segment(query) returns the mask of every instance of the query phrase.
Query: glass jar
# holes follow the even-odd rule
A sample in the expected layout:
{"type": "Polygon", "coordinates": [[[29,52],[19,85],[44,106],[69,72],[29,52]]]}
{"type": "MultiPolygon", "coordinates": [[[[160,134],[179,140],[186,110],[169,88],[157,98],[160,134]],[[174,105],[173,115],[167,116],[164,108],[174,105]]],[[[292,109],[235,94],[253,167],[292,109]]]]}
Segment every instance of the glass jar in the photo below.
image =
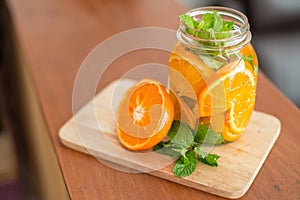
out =
{"type": "Polygon", "coordinates": [[[204,14],[218,12],[224,21],[234,21],[234,26],[233,30],[222,32],[212,32],[195,29],[188,26],[184,21],[180,20],[179,28],[177,32],[178,42],[175,46],[169,58],[168,82],[170,91],[172,98],[175,103],[175,119],[187,124],[192,128],[206,133],[201,135],[199,141],[205,143],[211,143],[218,144],[227,141],[233,141],[240,137],[244,131],[250,119],[255,102],[256,88],[258,65],[257,57],[254,49],[250,43],[251,35],[247,17],[239,11],[230,8],[220,7],[201,7],[185,13],[199,22],[204,14]],[[209,34],[209,39],[200,37],[204,34],[209,34]]]}

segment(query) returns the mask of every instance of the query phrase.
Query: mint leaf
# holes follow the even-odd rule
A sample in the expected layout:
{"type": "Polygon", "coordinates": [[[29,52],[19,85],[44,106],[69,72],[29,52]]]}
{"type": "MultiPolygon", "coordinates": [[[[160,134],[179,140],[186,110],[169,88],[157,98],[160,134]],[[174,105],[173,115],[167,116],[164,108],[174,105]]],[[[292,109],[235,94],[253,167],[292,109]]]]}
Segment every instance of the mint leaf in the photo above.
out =
{"type": "Polygon", "coordinates": [[[190,16],[186,14],[183,14],[178,17],[189,27],[192,28],[194,28],[198,26],[198,22],[196,21],[190,16]]]}
{"type": "Polygon", "coordinates": [[[197,159],[195,154],[194,151],[189,151],[184,155],[186,156],[181,156],[176,162],[175,167],[174,165],[173,171],[174,175],[178,177],[183,177],[187,176],[191,174],[195,171],[197,164],[197,159]]]}
{"type": "Polygon", "coordinates": [[[217,144],[217,145],[222,143],[225,142],[225,141],[221,135],[221,134],[216,132],[212,129],[210,128],[206,125],[202,123],[198,126],[197,131],[194,140],[195,142],[199,143],[203,143],[205,141],[206,144],[217,144]]]}
{"type": "Polygon", "coordinates": [[[212,29],[214,25],[214,15],[210,13],[207,13],[203,15],[201,20],[199,24],[196,28],[199,30],[205,30],[212,29]]]}
{"type": "Polygon", "coordinates": [[[210,166],[214,167],[218,167],[218,162],[217,162],[220,156],[219,156],[215,154],[206,154],[208,155],[203,158],[201,157],[198,158],[200,162],[201,162],[210,166]]]}
{"type": "Polygon", "coordinates": [[[162,148],[166,146],[171,142],[169,141],[162,141],[160,142],[153,147],[153,150],[156,151],[157,151],[162,148]]]}
{"type": "MultiPolygon", "coordinates": [[[[203,136],[203,132],[213,131],[207,127],[203,124],[199,126],[197,130],[192,129],[186,124],[176,120],[174,120],[172,124],[171,128],[168,133],[169,141],[164,141],[160,142],[155,146],[154,146],[153,150],[161,154],[168,155],[174,158],[178,158],[173,169],[174,175],[178,177],[184,177],[189,175],[195,171],[197,163],[197,158],[201,162],[211,166],[218,166],[217,159],[218,161],[219,156],[214,154],[208,154],[201,149],[199,145],[200,144],[194,141],[200,141],[203,136]]],[[[215,134],[215,132],[212,133],[215,134]]]]}
{"type": "Polygon", "coordinates": [[[258,67],[254,65],[254,59],[253,54],[249,54],[251,55],[245,56],[242,55],[243,60],[249,63],[253,69],[254,73],[257,74],[258,72],[258,67]]]}
{"type": "Polygon", "coordinates": [[[191,129],[187,124],[178,122],[180,123],[178,127],[178,123],[175,123],[173,124],[177,126],[171,131],[176,131],[176,135],[171,137],[173,137],[173,138],[171,142],[172,143],[183,148],[189,148],[193,145],[194,139],[194,137],[191,129]],[[177,132],[176,130],[177,128],[177,132]]]}
{"type": "Polygon", "coordinates": [[[253,54],[251,54],[247,56],[242,56],[243,60],[247,62],[252,65],[254,65],[253,61],[254,57],[253,59],[253,54]]]}
{"type": "Polygon", "coordinates": [[[223,21],[223,23],[222,32],[229,31],[233,30],[234,28],[234,22],[232,21],[228,21],[230,22],[223,21]]]}
{"type": "Polygon", "coordinates": [[[180,126],[180,122],[178,120],[174,120],[172,123],[170,130],[169,130],[167,135],[171,141],[172,140],[173,140],[177,133],[180,126]]]}
{"type": "MultiPolygon", "coordinates": [[[[234,29],[234,22],[232,21],[226,22],[228,21],[223,21],[223,20],[220,14],[215,10],[213,10],[213,13],[207,13],[203,15],[200,22],[199,22],[195,20],[190,16],[186,14],[183,14],[179,16],[182,21],[189,27],[193,29],[199,30],[195,32],[195,30],[187,29],[186,31],[190,34],[200,38],[207,39],[220,39],[229,38],[232,34],[227,32],[230,31],[234,29]],[[217,35],[214,33],[218,33],[217,35]]],[[[222,43],[215,43],[211,42],[213,43],[208,43],[215,46],[222,45],[222,43]]]]}
{"type": "Polygon", "coordinates": [[[165,155],[167,155],[173,158],[179,157],[181,155],[182,149],[177,147],[173,145],[166,145],[166,146],[159,148],[154,148],[153,150],[157,152],[158,153],[165,155]]]}
{"type": "Polygon", "coordinates": [[[198,155],[198,160],[201,162],[210,166],[216,167],[218,166],[218,162],[217,162],[220,157],[221,156],[219,156],[215,154],[209,154],[203,151],[202,150],[199,146],[197,146],[194,148],[194,152],[198,155]]]}
{"type": "Polygon", "coordinates": [[[217,11],[214,10],[213,13],[214,18],[213,29],[214,32],[220,32],[222,30],[223,26],[223,22],[222,18],[217,11]]]}
{"type": "Polygon", "coordinates": [[[217,69],[216,70],[220,68],[226,64],[227,64],[227,60],[224,60],[216,59],[221,56],[216,56],[208,55],[206,56],[202,55],[200,56],[203,62],[208,66],[213,69],[217,69]]]}

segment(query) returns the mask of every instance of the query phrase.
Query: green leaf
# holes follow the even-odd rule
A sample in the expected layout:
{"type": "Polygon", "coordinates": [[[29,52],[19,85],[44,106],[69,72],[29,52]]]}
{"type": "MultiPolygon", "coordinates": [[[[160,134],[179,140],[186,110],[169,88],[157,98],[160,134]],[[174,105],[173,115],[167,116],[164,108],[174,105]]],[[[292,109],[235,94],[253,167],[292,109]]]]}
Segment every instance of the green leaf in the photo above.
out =
{"type": "Polygon", "coordinates": [[[175,119],[172,123],[170,130],[169,129],[167,136],[171,139],[169,140],[173,140],[176,135],[177,132],[180,126],[180,121],[176,120],[175,119]]]}
{"type": "Polygon", "coordinates": [[[203,151],[202,150],[199,146],[196,146],[194,149],[195,152],[198,156],[198,160],[201,162],[210,166],[216,167],[218,166],[218,162],[217,162],[220,157],[221,156],[219,156],[215,154],[209,154],[203,151]]]}
{"type": "MultiPolygon", "coordinates": [[[[188,27],[193,28],[185,30],[190,34],[200,38],[207,39],[222,39],[231,37],[231,33],[227,32],[234,29],[234,22],[232,21],[226,22],[228,21],[223,21],[223,20],[220,14],[215,10],[213,10],[213,13],[207,13],[203,15],[200,22],[197,21],[192,17],[186,14],[180,15],[179,17],[188,27]],[[200,30],[196,32],[192,29],[195,29],[200,30]],[[215,32],[219,32],[216,36],[215,32]]],[[[215,43],[211,42],[213,43],[208,43],[211,45],[218,46],[224,44],[220,43],[215,43]]]]}
{"type": "Polygon", "coordinates": [[[222,30],[223,32],[228,31],[230,31],[234,29],[234,22],[232,21],[228,21],[230,22],[223,21],[223,25],[222,30]]]}
{"type": "Polygon", "coordinates": [[[253,69],[255,74],[259,73],[258,72],[258,67],[254,65],[254,59],[253,54],[249,54],[251,55],[245,56],[242,55],[243,60],[249,63],[253,69]]]}
{"type": "Polygon", "coordinates": [[[178,17],[187,25],[187,26],[191,28],[195,28],[195,24],[198,25],[198,22],[196,21],[190,16],[186,14],[183,14],[178,17]]]}
{"type": "Polygon", "coordinates": [[[215,132],[214,130],[210,128],[206,125],[202,123],[198,126],[197,131],[194,140],[195,142],[199,143],[203,143],[205,141],[206,144],[215,144],[217,145],[222,143],[225,142],[225,141],[220,133],[215,132]]]}
{"type": "Polygon", "coordinates": [[[214,25],[214,15],[210,13],[207,13],[203,15],[201,20],[200,22],[196,28],[199,30],[205,30],[212,29],[214,25]]]}
{"type": "Polygon", "coordinates": [[[167,155],[174,158],[180,156],[182,151],[182,148],[171,143],[170,139],[169,141],[162,141],[158,143],[158,144],[153,147],[153,151],[157,151],[155,152],[165,155],[167,155]]]}
{"type": "Polygon", "coordinates": [[[195,154],[194,151],[189,151],[184,155],[186,156],[181,156],[176,162],[175,167],[174,165],[173,171],[174,175],[178,177],[183,177],[187,176],[191,174],[195,171],[197,164],[197,159],[195,154]]]}
{"type": "Polygon", "coordinates": [[[173,145],[170,145],[166,146],[155,151],[160,154],[167,155],[173,158],[179,157],[181,154],[182,149],[178,149],[178,148],[171,146],[173,145]]]}
{"type": "Polygon", "coordinates": [[[153,147],[153,151],[157,151],[162,148],[166,146],[171,142],[169,141],[162,141],[160,142],[153,147]]]}
{"type": "Polygon", "coordinates": [[[199,161],[207,165],[214,167],[218,167],[218,159],[221,157],[215,154],[208,154],[204,157],[198,157],[199,161]]]}
{"type": "Polygon", "coordinates": [[[227,60],[226,59],[222,60],[221,59],[217,59],[218,56],[208,55],[206,56],[202,55],[200,56],[203,62],[208,66],[213,69],[217,69],[216,70],[220,68],[226,64],[227,64],[227,60]]]}
{"type": "Polygon", "coordinates": [[[178,120],[176,123],[172,123],[174,124],[174,128],[172,130],[172,139],[171,143],[177,146],[179,146],[183,148],[190,148],[193,144],[194,140],[194,136],[192,131],[190,127],[186,124],[181,122],[181,124],[179,121],[179,127],[178,124],[178,120]],[[173,135],[175,131],[175,136],[173,135]]]}
{"type": "Polygon", "coordinates": [[[223,26],[223,22],[222,18],[217,11],[214,10],[213,13],[214,18],[213,29],[214,32],[220,32],[222,30],[223,26]]]}

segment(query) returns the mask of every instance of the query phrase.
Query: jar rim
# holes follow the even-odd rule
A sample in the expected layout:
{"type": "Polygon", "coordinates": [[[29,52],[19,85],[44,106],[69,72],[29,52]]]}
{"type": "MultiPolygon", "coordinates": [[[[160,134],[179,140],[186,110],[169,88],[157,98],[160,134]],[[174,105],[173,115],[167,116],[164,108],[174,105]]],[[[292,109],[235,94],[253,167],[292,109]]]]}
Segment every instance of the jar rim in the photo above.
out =
{"type": "MultiPolygon", "coordinates": [[[[224,16],[227,22],[229,20],[234,21],[234,29],[229,31],[221,32],[217,32],[213,31],[213,34],[216,36],[226,33],[230,34],[231,36],[227,38],[219,38],[217,37],[208,39],[206,38],[202,38],[195,36],[198,33],[207,33],[207,30],[200,30],[193,27],[188,26],[182,19],[180,19],[178,33],[178,38],[180,38],[187,43],[193,46],[198,46],[200,41],[200,43],[204,43],[212,41],[215,42],[224,42],[227,44],[222,47],[230,46],[234,46],[240,43],[243,45],[247,43],[251,40],[250,26],[248,22],[246,15],[239,11],[231,8],[218,6],[204,6],[206,7],[201,7],[190,10],[184,13],[192,17],[196,20],[198,19],[200,20],[203,15],[207,13],[213,13],[214,10],[218,12],[224,20],[224,16]],[[189,29],[195,34],[193,35],[185,31],[189,29]],[[196,45],[193,41],[197,41],[196,45]]],[[[221,47],[209,47],[215,49],[221,47]]]]}

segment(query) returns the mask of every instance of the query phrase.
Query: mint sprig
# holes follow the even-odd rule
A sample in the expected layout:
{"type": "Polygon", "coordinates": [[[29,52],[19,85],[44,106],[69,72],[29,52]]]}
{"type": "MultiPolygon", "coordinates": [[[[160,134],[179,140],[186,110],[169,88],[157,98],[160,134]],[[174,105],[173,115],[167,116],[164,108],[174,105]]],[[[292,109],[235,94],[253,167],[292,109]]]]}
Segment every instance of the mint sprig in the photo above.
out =
{"type": "Polygon", "coordinates": [[[221,135],[220,133],[216,133],[213,129],[210,128],[206,125],[202,123],[198,126],[197,131],[194,140],[196,141],[194,142],[203,143],[205,141],[206,144],[217,144],[217,145],[222,143],[225,142],[225,141],[221,135]]]}
{"type": "Polygon", "coordinates": [[[174,120],[168,134],[170,140],[166,141],[162,141],[155,146],[153,150],[161,154],[167,155],[177,159],[174,166],[173,171],[174,175],[178,177],[183,177],[187,176],[191,174],[195,171],[197,164],[197,160],[207,165],[217,167],[218,163],[219,156],[214,154],[210,154],[203,151],[200,146],[203,141],[203,137],[207,137],[206,141],[212,141],[214,140],[220,142],[225,140],[215,140],[215,137],[220,136],[220,133],[215,133],[212,129],[204,128],[204,124],[200,125],[197,130],[193,130],[186,124],[180,121],[174,120]],[[212,139],[208,138],[212,137],[212,139]]]}
{"type": "Polygon", "coordinates": [[[216,167],[218,166],[218,162],[217,161],[220,157],[219,155],[213,154],[207,154],[206,152],[202,151],[202,149],[198,146],[194,148],[195,153],[199,156],[198,157],[199,161],[200,161],[205,164],[216,167]]]}
{"type": "Polygon", "coordinates": [[[174,175],[178,177],[183,177],[187,176],[191,174],[195,171],[197,164],[197,159],[194,151],[189,151],[184,154],[184,155],[179,157],[179,158],[176,162],[175,167],[174,165],[173,171],[174,175]]]}
{"type": "Polygon", "coordinates": [[[206,13],[202,16],[200,21],[196,21],[193,17],[187,14],[183,14],[179,16],[181,20],[186,26],[185,31],[189,34],[197,38],[204,39],[202,40],[197,40],[200,45],[213,47],[211,49],[204,52],[201,49],[199,54],[198,50],[191,50],[197,55],[201,58],[206,65],[213,69],[217,70],[231,61],[230,56],[225,54],[222,48],[215,48],[218,47],[223,47],[226,43],[223,41],[218,41],[216,40],[230,38],[232,34],[231,30],[234,30],[234,21],[225,21],[221,16],[218,11],[214,10],[210,12],[206,13]]]}
{"type": "MultiPolygon", "coordinates": [[[[232,21],[224,21],[219,13],[215,10],[213,10],[212,13],[207,13],[203,15],[200,22],[197,21],[192,17],[187,14],[183,14],[178,17],[185,23],[185,24],[188,28],[186,30],[188,33],[194,36],[204,39],[222,39],[231,37],[231,34],[227,32],[230,31],[234,29],[234,22],[232,21]],[[214,34],[217,33],[219,34],[214,34]]],[[[222,45],[222,43],[209,43],[211,44],[218,45],[222,45]]]]}

